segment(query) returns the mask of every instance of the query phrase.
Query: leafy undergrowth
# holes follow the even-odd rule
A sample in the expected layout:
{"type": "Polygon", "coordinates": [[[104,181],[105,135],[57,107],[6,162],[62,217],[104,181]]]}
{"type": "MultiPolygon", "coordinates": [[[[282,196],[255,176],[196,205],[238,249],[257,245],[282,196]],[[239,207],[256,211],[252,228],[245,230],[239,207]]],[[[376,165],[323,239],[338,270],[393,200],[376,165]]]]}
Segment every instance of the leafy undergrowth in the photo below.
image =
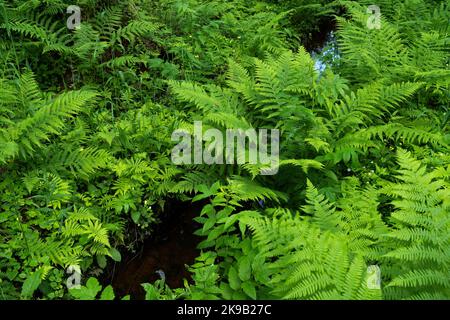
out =
{"type": "MultiPolygon", "coordinates": [[[[368,28],[367,1],[248,1],[154,0],[77,1],[83,12],[79,29],[66,28],[68,0],[35,1],[13,0],[0,2],[0,244],[0,299],[130,299],[139,298],[100,281],[112,267],[139,251],[164,223],[168,203],[200,203],[194,215],[199,252],[183,284],[169,286],[164,273],[142,283],[146,299],[450,299],[450,197],[449,4],[434,0],[376,1],[381,9],[381,28],[368,28]],[[202,121],[204,131],[212,128],[223,134],[228,129],[280,129],[279,160],[275,175],[260,175],[266,168],[258,164],[176,165],[172,160],[172,133],[180,128],[193,133],[195,121],[202,121]],[[337,42],[324,70],[318,70],[309,50],[320,33],[324,36],[332,25],[337,42]]],[[[219,155],[225,150],[214,146],[219,155]]]]}

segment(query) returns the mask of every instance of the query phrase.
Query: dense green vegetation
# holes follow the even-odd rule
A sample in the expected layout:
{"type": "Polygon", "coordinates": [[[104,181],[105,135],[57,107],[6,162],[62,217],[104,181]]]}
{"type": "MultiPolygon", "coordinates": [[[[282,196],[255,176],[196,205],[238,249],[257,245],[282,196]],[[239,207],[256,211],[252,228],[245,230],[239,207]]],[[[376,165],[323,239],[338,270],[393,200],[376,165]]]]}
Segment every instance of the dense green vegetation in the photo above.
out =
{"type": "Polygon", "coordinates": [[[444,0],[376,0],[381,10],[381,29],[369,29],[366,10],[371,1],[136,0],[95,1],[37,0],[0,0],[0,299],[114,299],[113,287],[95,279],[114,262],[120,262],[124,253],[137,248],[153,232],[167,203],[176,201],[204,203],[195,220],[202,226],[199,230],[201,254],[189,269],[193,279],[183,288],[169,288],[163,281],[143,284],[147,299],[450,299],[450,103],[449,35],[450,7],[444,0]],[[204,129],[253,128],[280,129],[280,171],[275,175],[259,175],[261,164],[176,165],[171,161],[172,133],[179,128],[193,130],[193,121],[202,121],[204,129]],[[313,58],[309,52],[322,29],[335,27],[336,45],[313,58]],[[66,25],[68,5],[81,7],[81,27],[70,31],[66,25]],[[80,267],[82,288],[66,288],[68,266],[80,267]],[[371,265],[381,269],[381,287],[371,289],[367,284],[371,265]],[[326,63],[325,71],[315,69],[316,58],[326,63]]]}

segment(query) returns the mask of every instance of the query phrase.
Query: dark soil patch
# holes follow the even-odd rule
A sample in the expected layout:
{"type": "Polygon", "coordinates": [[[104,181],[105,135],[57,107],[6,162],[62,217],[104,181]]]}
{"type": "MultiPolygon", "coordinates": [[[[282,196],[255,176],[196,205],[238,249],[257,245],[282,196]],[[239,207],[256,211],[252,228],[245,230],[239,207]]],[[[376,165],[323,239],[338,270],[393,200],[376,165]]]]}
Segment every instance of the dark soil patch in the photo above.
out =
{"type": "Polygon", "coordinates": [[[195,258],[201,253],[196,248],[201,238],[192,234],[200,227],[193,219],[200,214],[202,206],[188,203],[179,203],[170,205],[161,218],[162,222],[157,226],[153,235],[145,241],[139,252],[132,255],[125,256],[121,263],[115,265],[107,281],[111,283],[117,296],[120,297],[130,294],[132,299],[144,299],[145,293],[141,285],[143,283],[152,283],[161,278],[156,271],[161,270],[165,273],[166,283],[172,288],[183,287],[183,279],[190,281],[190,275],[187,270],[186,265],[194,264],[195,258]]]}

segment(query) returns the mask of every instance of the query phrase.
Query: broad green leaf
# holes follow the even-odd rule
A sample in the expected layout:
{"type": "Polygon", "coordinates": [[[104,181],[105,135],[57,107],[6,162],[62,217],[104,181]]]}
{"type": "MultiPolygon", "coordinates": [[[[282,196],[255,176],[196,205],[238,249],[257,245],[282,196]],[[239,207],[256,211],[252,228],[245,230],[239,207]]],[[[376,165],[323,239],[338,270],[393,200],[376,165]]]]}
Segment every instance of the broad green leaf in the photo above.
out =
{"type": "Polygon", "coordinates": [[[238,273],[234,267],[232,266],[231,266],[228,273],[228,277],[229,283],[231,288],[235,290],[239,290],[241,286],[241,282],[239,278],[238,273]]]}
{"type": "Polygon", "coordinates": [[[98,264],[100,268],[104,269],[105,268],[107,264],[106,257],[103,255],[97,255],[96,258],[98,264]]]}
{"type": "Polygon", "coordinates": [[[246,281],[247,282],[243,282],[241,286],[242,286],[243,291],[250,297],[255,300],[257,299],[256,291],[255,287],[252,282],[246,281]]]}
{"type": "Polygon", "coordinates": [[[209,230],[215,225],[216,221],[216,219],[212,217],[210,218],[208,218],[204,224],[203,227],[202,231],[205,232],[209,230]]]}
{"type": "Polygon", "coordinates": [[[114,261],[119,262],[121,261],[121,254],[118,250],[114,248],[110,248],[109,251],[109,252],[111,255],[111,257],[114,261]]]}
{"type": "Polygon", "coordinates": [[[131,215],[133,222],[137,224],[139,221],[141,214],[139,211],[135,211],[135,210],[131,212],[131,215]]]}
{"type": "Polygon", "coordinates": [[[239,276],[242,281],[246,281],[250,279],[251,275],[251,264],[250,259],[246,256],[244,256],[239,259],[239,276]]]}
{"type": "Polygon", "coordinates": [[[223,232],[223,227],[221,226],[212,230],[208,235],[207,241],[211,241],[214,240],[220,236],[223,232]]]}
{"type": "Polygon", "coordinates": [[[34,272],[30,275],[27,278],[24,282],[22,286],[21,296],[25,298],[31,298],[36,289],[38,288],[41,282],[42,269],[41,269],[34,272]]]}
{"type": "Polygon", "coordinates": [[[111,285],[108,285],[102,292],[100,299],[101,300],[114,300],[115,297],[113,289],[111,285]]]}
{"type": "Polygon", "coordinates": [[[141,284],[141,285],[144,289],[146,293],[145,298],[145,300],[158,300],[160,296],[159,290],[153,285],[149,283],[143,283],[145,284],[141,284]]]}
{"type": "Polygon", "coordinates": [[[97,279],[96,279],[92,277],[87,280],[86,286],[82,286],[81,288],[77,289],[70,289],[69,291],[71,295],[80,300],[95,300],[96,297],[98,293],[102,288],[97,279]]]}

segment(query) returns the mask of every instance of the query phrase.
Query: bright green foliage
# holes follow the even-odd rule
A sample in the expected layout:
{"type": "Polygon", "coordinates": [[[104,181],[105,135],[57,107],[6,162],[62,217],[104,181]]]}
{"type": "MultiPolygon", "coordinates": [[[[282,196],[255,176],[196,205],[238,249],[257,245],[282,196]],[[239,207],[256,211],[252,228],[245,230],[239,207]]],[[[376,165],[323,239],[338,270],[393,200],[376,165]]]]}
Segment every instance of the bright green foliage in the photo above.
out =
{"type": "Polygon", "coordinates": [[[205,207],[199,220],[205,226],[198,233],[209,237],[200,246],[206,248],[211,247],[223,261],[219,266],[227,277],[220,283],[217,297],[228,298],[347,299],[400,299],[449,299],[449,239],[448,200],[449,184],[442,179],[449,174],[439,169],[426,173],[426,168],[401,149],[398,153],[399,174],[394,181],[379,181],[384,187],[376,189],[370,186],[361,188],[354,177],[342,182],[338,200],[334,203],[330,202],[308,181],[305,206],[296,211],[289,211],[282,208],[266,209],[262,212],[254,211],[242,211],[232,214],[235,210],[235,199],[228,187],[216,192],[211,204],[205,207]],[[368,266],[376,264],[382,271],[382,286],[378,289],[368,287],[368,266]],[[392,198],[393,213],[388,222],[379,210],[381,204],[379,200],[382,193],[392,198]],[[248,227],[252,233],[245,232],[248,227]],[[214,207],[224,208],[218,211],[214,207]]]}
{"type": "Polygon", "coordinates": [[[386,237],[392,251],[382,257],[393,263],[393,267],[388,272],[394,278],[387,289],[389,296],[416,299],[444,299],[449,297],[450,273],[450,240],[449,236],[450,224],[449,214],[450,210],[449,203],[450,195],[449,184],[444,179],[449,177],[447,172],[437,169],[426,173],[426,167],[416,160],[411,158],[409,154],[400,150],[398,157],[400,166],[398,178],[401,182],[387,184],[381,191],[395,199],[391,202],[395,209],[391,217],[394,228],[386,237]]]}
{"type": "Polygon", "coordinates": [[[381,11],[381,29],[367,29],[367,1],[145,0],[77,1],[82,10],[81,25],[77,30],[66,29],[67,7],[74,3],[64,0],[13,0],[0,3],[0,299],[115,299],[111,285],[97,281],[128,251],[135,251],[154,230],[169,202],[178,200],[204,203],[197,216],[200,255],[188,269],[193,280],[182,288],[170,288],[164,280],[143,284],[147,299],[450,299],[450,200],[449,3],[431,0],[378,0],[381,11]],[[281,134],[279,172],[273,176],[261,176],[261,164],[176,165],[171,161],[172,133],[178,129],[193,130],[193,121],[202,121],[203,129],[279,129],[281,134]],[[82,271],[81,288],[69,290],[66,285],[70,265],[82,271]],[[334,38],[323,53],[311,52],[324,44],[313,41],[332,29],[334,38]],[[325,70],[317,70],[318,59],[327,62],[325,70]]]}
{"type": "MultiPolygon", "coordinates": [[[[97,279],[90,277],[87,281],[85,286],[81,286],[78,288],[73,288],[69,289],[70,295],[74,298],[78,300],[114,300],[115,296],[113,288],[110,285],[102,289],[102,287],[99,283],[97,279]],[[100,293],[100,296],[97,295],[100,293]]],[[[121,299],[124,300],[129,300],[129,296],[126,296],[121,299]]]]}

